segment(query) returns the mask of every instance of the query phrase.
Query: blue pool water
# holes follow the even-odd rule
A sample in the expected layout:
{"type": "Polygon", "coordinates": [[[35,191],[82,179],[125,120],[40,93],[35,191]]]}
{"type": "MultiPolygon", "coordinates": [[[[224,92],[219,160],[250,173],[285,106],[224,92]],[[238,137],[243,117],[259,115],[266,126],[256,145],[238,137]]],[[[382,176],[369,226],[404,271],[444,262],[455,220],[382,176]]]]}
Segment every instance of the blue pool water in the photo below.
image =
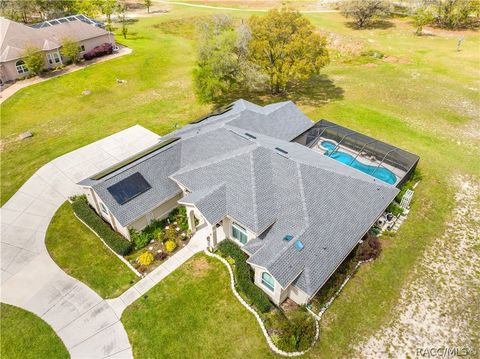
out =
{"type": "Polygon", "coordinates": [[[322,141],[321,145],[328,150],[323,154],[325,155],[370,175],[387,183],[392,185],[396,183],[397,179],[395,174],[389,170],[383,167],[372,166],[364,164],[354,159],[354,157],[347,153],[339,151],[332,153],[336,146],[335,144],[329,141],[322,141]]]}

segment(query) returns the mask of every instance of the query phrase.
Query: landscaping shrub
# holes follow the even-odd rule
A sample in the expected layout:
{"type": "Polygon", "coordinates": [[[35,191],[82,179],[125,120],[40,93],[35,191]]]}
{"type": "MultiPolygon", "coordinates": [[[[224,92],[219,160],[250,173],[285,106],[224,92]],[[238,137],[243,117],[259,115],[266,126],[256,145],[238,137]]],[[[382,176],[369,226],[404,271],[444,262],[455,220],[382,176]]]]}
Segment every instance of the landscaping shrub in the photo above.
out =
{"type": "Polygon", "coordinates": [[[155,260],[160,260],[158,261],[166,259],[169,256],[164,252],[159,252],[155,254],[155,260]]]}
{"type": "Polygon", "coordinates": [[[363,261],[376,258],[380,255],[381,251],[381,244],[378,237],[367,234],[362,244],[359,245],[356,251],[355,259],[359,261],[363,261]]]}
{"type": "Polygon", "coordinates": [[[402,198],[408,189],[413,190],[413,186],[419,181],[423,178],[419,170],[417,170],[419,169],[415,170],[411,178],[406,182],[405,183],[400,190],[395,199],[396,202],[400,203],[402,198]]]}
{"type": "Polygon", "coordinates": [[[280,336],[279,347],[287,351],[302,351],[309,348],[315,336],[315,326],[313,317],[304,309],[302,310],[296,310],[292,312],[287,320],[280,336]]]}
{"type": "Polygon", "coordinates": [[[153,233],[153,237],[154,239],[160,241],[158,242],[163,242],[165,235],[165,233],[162,228],[156,228],[153,233]]]}
{"type": "Polygon", "coordinates": [[[316,307],[316,311],[320,310],[332,297],[337,291],[345,280],[348,275],[352,274],[355,267],[358,261],[355,255],[356,251],[352,251],[342,263],[317,293],[314,298],[314,304],[316,307]]]}
{"type": "Polygon", "coordinates": [[[387,207],[386,211],[391,213],[395,216],[399,216],[399,215],[403,214],[403,209],[400,205],[395,202],[393,202],[387,207]]]}
{"type": "Polygon", "coordinates": [[[82,220],[98,234],[112,250],[121,255],[125,255],[129,254],[132,248],[132,243],[121,236],[121,235],[116,232],[100,217],[96,213],[89,205],[85,196],[80,196],[75,198],[72,204],[73,210],[78,217],[82,220]]]}
{"type": "Polygon", "coordinates": [[[169,253],[173,252],[177,246],[175,241],[171,240],[167,240],[165,243],[165,251],[169,253]]]}
{"type": "Polygon", "coordinates": [[[273,307],[267,295],[259,288],[254,284],[250,267],[246,262],[246,256],[236,244],[230,240],[223,240],[218,247],[219,251],[226,257],[231,257],[235,262],[234,269],[236,284],[237,287],[260,312],[266,313],[273,307]]]}
{"type": "Polygon", "coordinates": [[[176,226],[172,224],[170,225],[169,225],[165,232],[165,238],[168,240],[176,241],[177,235],[176,226]]]}
{"type": "Polygon", "coordinates": [[[153,263],[154,259],[153,255],[150,252],[146,251],[139,256],[138,260],[141,265],[146,266],[147,266],[153,263]]]}
{"type": "Polygon", "coordinates": [[[152,238],[152,235],[143,231],[139,233],[134,229],[130,229],[130,234],[131,240],[135,243],[135,247],[136,249],[140,249],[144,247],[149,243],[152,238]]]}

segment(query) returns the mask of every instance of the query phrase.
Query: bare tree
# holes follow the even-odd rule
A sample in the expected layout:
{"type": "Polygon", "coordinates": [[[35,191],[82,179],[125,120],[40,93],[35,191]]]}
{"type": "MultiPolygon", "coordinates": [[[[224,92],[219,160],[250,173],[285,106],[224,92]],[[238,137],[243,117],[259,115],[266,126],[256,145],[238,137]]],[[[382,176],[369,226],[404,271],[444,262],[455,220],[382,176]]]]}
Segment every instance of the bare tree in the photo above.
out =
{"type": "Polygon", "coordinates": [[[363,28],[370,22],[375,19],[383,18],[389,16],[391,12],[391,7],[390,3],[384,0],[349,0],[342,4],[341,9],[343,15],[348,18],[352,17],[355,21],[358,28],[363,28]]]}

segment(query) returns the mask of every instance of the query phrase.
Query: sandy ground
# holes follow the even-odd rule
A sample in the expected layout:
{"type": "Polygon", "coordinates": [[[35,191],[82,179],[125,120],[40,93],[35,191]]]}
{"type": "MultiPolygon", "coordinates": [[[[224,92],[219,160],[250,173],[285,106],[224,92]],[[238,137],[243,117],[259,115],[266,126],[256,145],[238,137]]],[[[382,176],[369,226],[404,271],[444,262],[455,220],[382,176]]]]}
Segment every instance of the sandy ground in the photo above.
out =
{"type": "MultiPolygon", "coordinates": [[[[452,222],[448,224],[446,231],[442,237],[437,239],[424,253],[423,259],[414,271],[413,280],[403,289],[401,299],[395,309],[390,323],[357,348],[359,357],[372,358],[409,358],[422,357],[417,348],[445,348],[464,350],[468,348],[476,350],[476,354],[469,352],[468,358],[480,358],[480,260],[479,256],[480,236],[480,183],[472,178],[462,177],[457,179],[459,189],[456,196],[456,202],[452,222]]],[[[458,357],[453,355],[443,357],[458,357]]]]}

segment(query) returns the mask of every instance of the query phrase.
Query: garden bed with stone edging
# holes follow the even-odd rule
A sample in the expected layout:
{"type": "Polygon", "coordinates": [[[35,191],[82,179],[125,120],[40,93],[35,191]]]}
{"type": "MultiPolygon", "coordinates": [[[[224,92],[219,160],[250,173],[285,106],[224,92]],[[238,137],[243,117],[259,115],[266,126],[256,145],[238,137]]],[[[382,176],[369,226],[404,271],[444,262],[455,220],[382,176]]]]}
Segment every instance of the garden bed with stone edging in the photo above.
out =
{"type": "Polygon", "coordinates": [[[276,347],[268,333],[262,320],[260,316],[240,295],[237,291],[235,287],[235,283],[233,271],[229,263],[223,258],[218,255],[211,252],[207,250],[205,250],[206,255],[216,258],[222,262],[227,268],[229,272],[230,278],[230,286],[233,293],[240,303],[248,310],[254,315],[262,330],[263,335],[264,335],[271,350],[277,354],[288,357],[294,357],[303,355],[313,347],[317,341],[319,337],[319,328],[318,321],[314,315],[315,321],[316,331],[315,338],[310,346],[307,350],[300,352],[286,352],[276,347]]]}
{"type": "Polygon", "coordinates": [[[373,261],[373,259],[358,262],[351,274],[345,279],[339,288],[331,298],[321,309],[318,314],[315,313],[307,308],[308,312],[313,316],[315,320],[316,332],[315,337],[309,348],[304,351],[298,352],[286,352],[278,348],[273,342],[267,331],[265,326],[260,316],[241,296],[236,290],[233,270],[227,260],[218,255],[213,253],[206,249],[205,251],[206,255],[216,258],[222,262],[228,269],[230,277],[230,286],[233,293],[241,304],[254,315],[262,330],[262,332],[271,350],[277,354],[288,357],[294,357],[304,355],[315,345],[319,338],[320,331],[319,326],[319,322],[325,312],[331,305],[335,299],[336,299],[347,283],[353,276],[360,266],[361,265],[373,261]]]}

